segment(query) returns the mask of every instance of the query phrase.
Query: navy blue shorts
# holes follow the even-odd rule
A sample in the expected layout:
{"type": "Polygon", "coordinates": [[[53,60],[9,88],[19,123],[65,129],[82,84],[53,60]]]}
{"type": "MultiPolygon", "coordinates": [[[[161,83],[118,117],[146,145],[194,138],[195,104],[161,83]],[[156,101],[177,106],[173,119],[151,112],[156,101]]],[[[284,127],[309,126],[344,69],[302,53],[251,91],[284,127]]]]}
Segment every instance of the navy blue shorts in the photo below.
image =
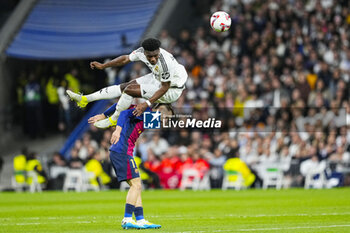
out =
{"type": "Polygon", "coordinates": [[[110,151],[110,159],[113,167],[117,176],[117,178],[119,182],[136,178],[140,177],[138,169],[134,159],[132,156],[125,154],[119,154],[113,151],[110,151]]]}

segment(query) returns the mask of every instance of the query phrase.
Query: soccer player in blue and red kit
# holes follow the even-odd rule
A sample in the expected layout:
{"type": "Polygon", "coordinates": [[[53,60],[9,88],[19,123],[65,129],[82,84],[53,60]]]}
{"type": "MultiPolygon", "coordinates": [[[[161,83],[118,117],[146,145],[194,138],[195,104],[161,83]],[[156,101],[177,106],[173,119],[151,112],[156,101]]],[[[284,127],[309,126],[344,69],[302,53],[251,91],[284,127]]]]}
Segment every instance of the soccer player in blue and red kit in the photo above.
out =
{"type": "MultiPolygon", "coordinates": [[[[125,212],[122,222],[122,227],[125,229],[136,229],[159,228],[162,226],[148,222],[144,219],[141,195],[142,187],[140,175],[133,156],[133,152],[136,142],[140,135],[144,131],[143,122],[143,115],[139,116],[134,116],[135,106],[133,106],[128,109],[121,112],[114,132],[111,138],[110,159],[117,176],[118,182],[126,181],[130,186],[126,199],[125,212]],[[133,213],[135,214],[136,222],[131,218],[133,213]]],[[[116,104],[114,104],[102,114],[99,114],[89,119],[88,122],[93,124],[95,122],[106,118],[115,111],[116,104]]],[[[172,110],[169,104],[159,104],[152,111],[160,111],[163,116],[172,114],[172,110]]],[[[146,111],[150,112],[152,109],[148,107],[146,111]]]]}

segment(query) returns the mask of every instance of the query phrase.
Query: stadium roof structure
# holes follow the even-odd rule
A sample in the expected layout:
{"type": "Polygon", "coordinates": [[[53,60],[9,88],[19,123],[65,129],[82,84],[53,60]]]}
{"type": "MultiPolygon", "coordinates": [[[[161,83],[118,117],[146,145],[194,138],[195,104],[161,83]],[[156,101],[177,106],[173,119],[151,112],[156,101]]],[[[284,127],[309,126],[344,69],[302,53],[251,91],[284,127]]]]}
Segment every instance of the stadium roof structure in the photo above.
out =
{"type": "Polygon", "coordinates": [[[136,46],[150,23],[162,0],[83,0],[40,0],[35,6],[29,15],[5,53],[11,57],[30,59],[50,60],[73,59],[104,57],[116,55],[128,52],[136,46]],[[125,38],[126,42],[122,40],[125,38]]]}

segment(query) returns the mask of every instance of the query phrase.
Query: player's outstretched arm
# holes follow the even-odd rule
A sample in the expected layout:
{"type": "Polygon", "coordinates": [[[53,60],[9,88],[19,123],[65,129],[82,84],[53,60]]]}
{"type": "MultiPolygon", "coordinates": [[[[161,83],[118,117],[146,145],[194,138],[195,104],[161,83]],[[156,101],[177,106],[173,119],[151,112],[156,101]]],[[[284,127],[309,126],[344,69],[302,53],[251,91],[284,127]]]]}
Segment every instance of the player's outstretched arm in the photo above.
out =
{"type": "Polygon", "coordinates": [[[91,117],[88,119],[88,123],[93,124],[98,121],[102,120],[106,118],[112,114],[114,113],[117,103],[115,103],[107,109],[104,113],[95,115],[96,116],[91,117]]]}
{"type": "Polygon", "coordinates": [[[105,119],[107,117],[103,114],[98,114],[94,116],[89,118],[88,121],[89,124],[93,124],[98,121],[105,119]]]}
{"type": "Polygon", "coordinates": [[[102,64],[96,61],[91,62],[90,65],[91,69],[99,69],[101,70],[110,67],[122,66],[127,64],[131,62],[130,58],[129,60],[129,55],[122,55],[112,60],[102,64]]]}
{"type": "Polygon", "coordinates": [[[138,104],[133,112],[133,113],[135,116],[139,116],[145,111],[148,106],[150,106],[167,92],[170,87],[170,82],[161,82],[162,85],[154,94],[149,100],[143,103],[138,104]]]}

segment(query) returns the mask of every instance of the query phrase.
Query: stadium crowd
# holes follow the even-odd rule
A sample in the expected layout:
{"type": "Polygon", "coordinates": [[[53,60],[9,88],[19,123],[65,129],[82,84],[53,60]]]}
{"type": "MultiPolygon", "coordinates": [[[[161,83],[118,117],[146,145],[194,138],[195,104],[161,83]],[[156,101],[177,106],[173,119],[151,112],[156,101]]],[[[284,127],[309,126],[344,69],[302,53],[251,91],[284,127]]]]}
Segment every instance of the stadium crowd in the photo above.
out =
{"type": "MultiPolygon", "coordinates": [[[[333,178],[337,182],[325,183],[327,187],[349,185],[350,161],[350,98],[349,94],[350,68],[350,5],[349,1],[315,0],[306,1],[296,0],[265,1],[259,0],[215,0],[211,7],[211,13],[222,9],[232,16],[232,25],[230,31],[223,33],[216,33],[208,27],[209,14],[203,14],[200,21],[195,27],[182,30],[178,37],[164,30],[160,36],[162,47],[174,55],[187,69],[189,76],[184,93],[174,105],[176,111],[186,110],[199,118],[213,114],[219,118],[225,119],[224,130],[215,132],[172,129],[146,132],[138,141],[134,155],[140,158],[138,163],[143,172],[141,177],[150,188],[179,188],[184,169],[196,169],[202,177],[209,175],[211,187],[220,188],[226,173],[229,159],[238,158],[246,164],[249,171],[255,178],[247,183],[247,186],[261,187],[264,178],[260,168],[267,164],[277,164],[283,170],[285,187],[302,186],[308,172],[315,169],[327,173],[327,180],[333,178]]],[[[71,168],[81,168],[92,159],[99,161],[106,176],[113,177],[108,157],[109,140],[112,130],[100,131],[93,127],[82,138],[77,140],[66,161],[62,156],[56,155],[57,159],[50,166],[67,166],[71,168]]],[[[124,80],[131,80],[148,73],[148,69],[138,62],[124,80]]],[[[106,179],[102,183],[108,184],[112,180],[106,179]]]]}

